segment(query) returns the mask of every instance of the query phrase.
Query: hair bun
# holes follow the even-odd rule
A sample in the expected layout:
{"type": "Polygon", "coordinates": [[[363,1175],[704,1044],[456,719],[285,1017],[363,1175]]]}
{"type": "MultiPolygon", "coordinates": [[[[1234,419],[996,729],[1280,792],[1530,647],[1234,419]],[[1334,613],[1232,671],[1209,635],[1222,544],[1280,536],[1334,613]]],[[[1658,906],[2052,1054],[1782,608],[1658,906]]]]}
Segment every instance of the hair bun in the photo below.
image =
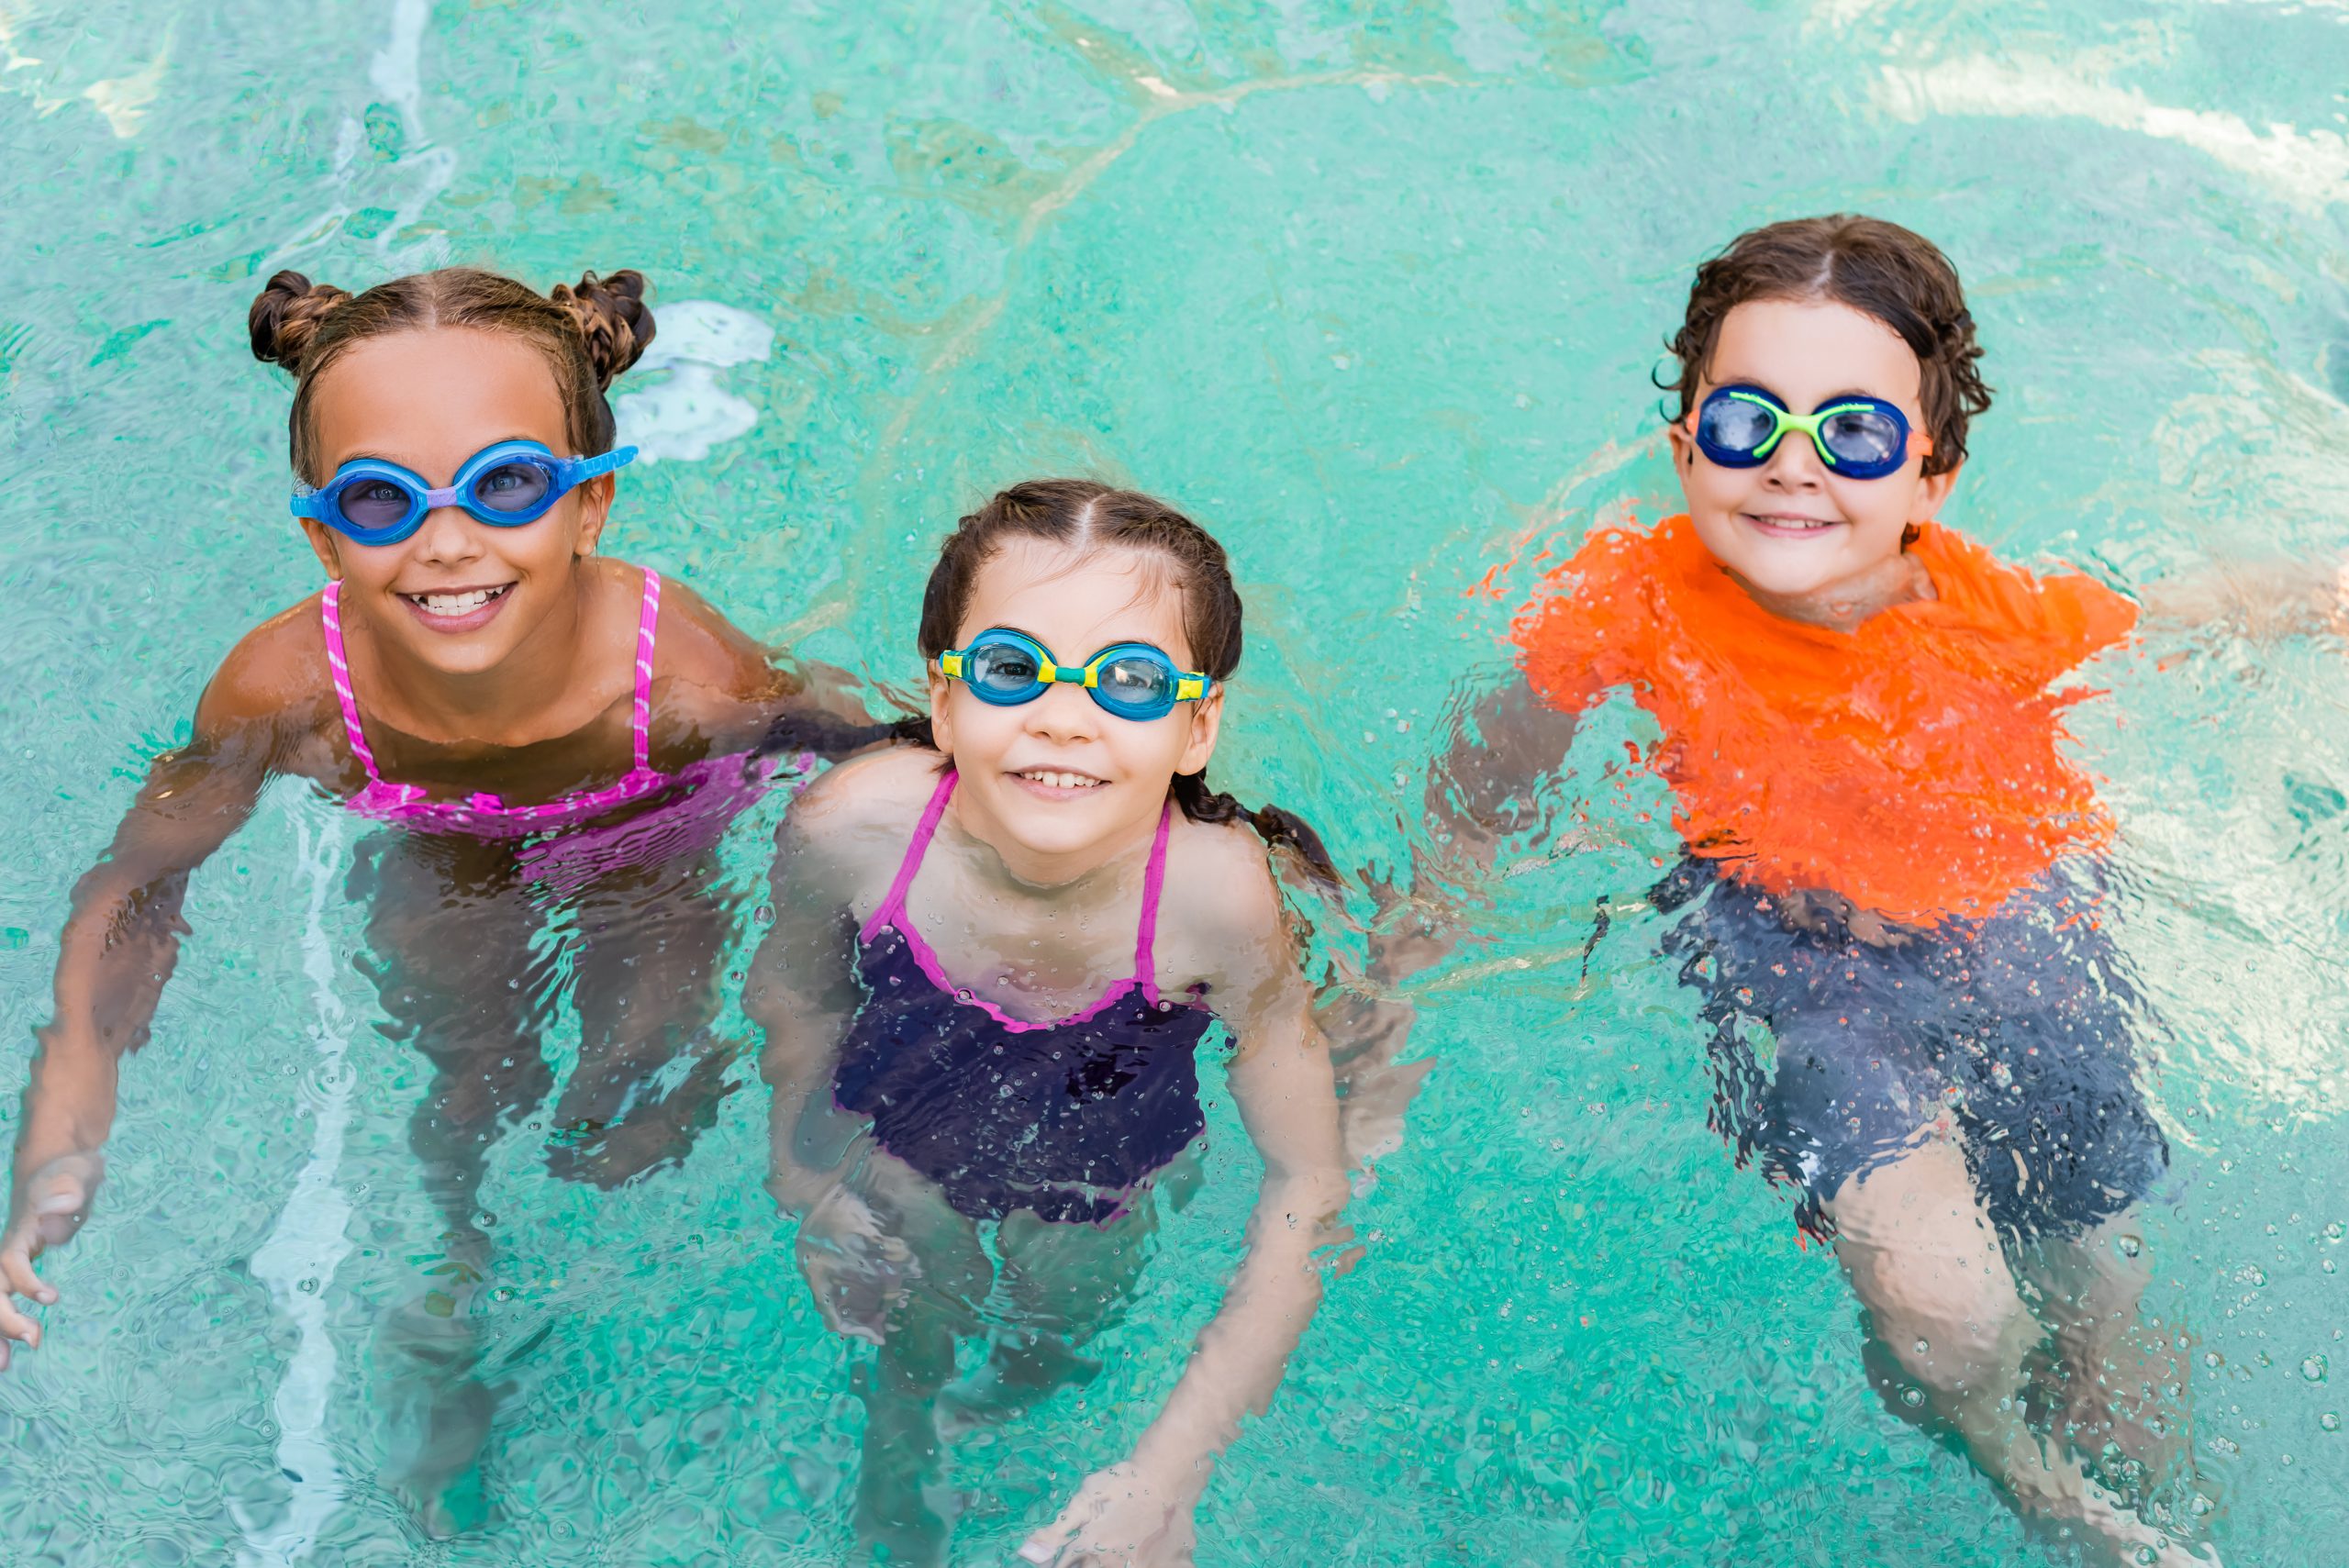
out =
{"type": "Polygon", "coordinates": [[[352,297],[347,291],[327,284],[313,284],[306,275],[288,270],[274,273],[249,310],[249,330],[252,352],[259,361],[275,363],[298,375],[322,322],[336,307],[352,297]]]}
{"type": "Polygon", "coordinates": [[[654,317],[644,302],[646,281],[641,272],[627,268],[602,279],[593,271],[584,272],[575,288],[559,284],[549,294],[552,301],[571,312],[584,337],[589,359],[602,390],[607,390],[614,380],[637,361],[655,337],[654,317]]]}

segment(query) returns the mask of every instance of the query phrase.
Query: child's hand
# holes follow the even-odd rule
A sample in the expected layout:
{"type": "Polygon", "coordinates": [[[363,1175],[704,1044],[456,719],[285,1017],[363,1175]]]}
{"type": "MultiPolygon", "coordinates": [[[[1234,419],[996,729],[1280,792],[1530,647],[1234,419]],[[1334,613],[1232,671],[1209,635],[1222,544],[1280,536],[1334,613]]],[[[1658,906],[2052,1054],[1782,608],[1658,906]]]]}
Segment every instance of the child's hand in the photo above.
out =
{"type": "Polygon", "coordinates": [[[882,1344],[890,1310],[903,1297],[917,1271],[909,1247],[887,1229],[864,1200],[844,1186],[835,1186],[810,1207],[800,1223],[796,1247],[797,1260],[827,1325],[835,1332],[882,1344]]]}
{"type": "Polygon", "coordinates": [[[1202,1484],[1187,1479],[1177,1485],[1152,1476],[1130,1462],[1117,1463],[1091,1474],[1052,1524],[1032,1534],[1019,1551],[1022,1561],[1052,1568],[1188,1568],[1196,1544],[1194,1512],[1202,1484]]]}
{"type": "Polygon", "coordinates": [[[33,1170],[17,1184],[15,1206],[4,1235],[0,1235],[0,1371],[9,1366],[11,1340],[38,1349],[41,1336],[39,1324],[17,1307],[16,1296],[47,1306],[58,1301],[58,1291],[39,1278],[31,1263],[42,1251],[69,1240],[85,1219],[104,1170],[104,1157],[95,1153],[72,1153],[58,1157],[33,1170]]]}

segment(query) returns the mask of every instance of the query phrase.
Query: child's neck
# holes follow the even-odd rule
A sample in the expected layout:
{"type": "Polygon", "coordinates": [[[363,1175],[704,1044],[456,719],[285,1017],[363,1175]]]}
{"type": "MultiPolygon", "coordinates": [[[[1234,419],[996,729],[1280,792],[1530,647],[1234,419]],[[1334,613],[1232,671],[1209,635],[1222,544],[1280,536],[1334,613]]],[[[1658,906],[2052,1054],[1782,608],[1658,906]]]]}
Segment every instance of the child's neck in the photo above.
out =
{"type": "Polygon", "coordinates": [[[1050,905],[1063,911],[1097,902],[1107,907],[1125,899],[1131,872],[1148,856],[1159,823],[1155,814],[1075,850],[1042,853],[1021,844],[957,791],[942,823],[965,851],[967,862],[987,891],[1008,901],[1050,905]]]}
{"type": "Polygon", "coordinates": [[[1725,567],[1747,595],[1769,613],[1796,622],[1843,632],[1852,631],[1871,617],[1899,605],[1937,599],[1938,595],[1929,572],[1914,555],[1903,550],[1846,577],[1799,594],[1788,595],[1765,590],[1725,567]]]}

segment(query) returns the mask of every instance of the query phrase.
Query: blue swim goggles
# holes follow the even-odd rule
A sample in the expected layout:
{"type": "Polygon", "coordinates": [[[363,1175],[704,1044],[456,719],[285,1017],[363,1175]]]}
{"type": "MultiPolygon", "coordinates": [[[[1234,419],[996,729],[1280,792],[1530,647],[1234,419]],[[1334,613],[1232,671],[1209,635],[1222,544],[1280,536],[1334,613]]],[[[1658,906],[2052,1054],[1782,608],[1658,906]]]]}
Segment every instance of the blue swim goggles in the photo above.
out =
{"type": "Polygon", "coordinates": [[[326,484],[315,490],[296,489],[290,504],[294,517],[318,520],[362,545],[389,545],[412,536],[430,510],[455,505],[484,524],[504,528],[525,526],[544,515],[561,498],[582,482],[613,473],[634,459],[638,449],[629,446],[593,458],[558,458],[537,441],[507,440],[486,447],[466,461],[449,487],[435,490],[408,469],[378,459],[362,458],[342,464],[326,484]]]}
{"type": "Polygon", "coordinates": [[[1867,397],[1836,397],[1807,416],[1795,416],[1773,394],[1747,384],[1717,388],[1687,420],[1687,427],[1706,457],[1719,466],[1736,469],[1757,467],[1767,462],[1789,429],[1807,435],[1827,467],[1837,476],[1867,481],[1887,476],[1904,468],[1911,450],[1928,456],[1933,448],[1930,436],[1913,433],[1900,408],[1887,401],[1867,397]]]}
{"type": "Polygon", "coordinates": [[[1059,667],[1040,641],[1008,628],[993,628],[977,634],[966,649],[940,653],[935,668],[946,677],[963,682],[979,700],[996,706],[1015,706],[1033,701],[1055,683],[1081,685],[1102,710],[1127,720],[1148,721],[1166,717],[1179,702],[1204,699],[1217,684],[1204,673],[1181,672],[1166,652],[1145,642],[1119,642],[1098,651],[1080,668],[1059,667]]]}

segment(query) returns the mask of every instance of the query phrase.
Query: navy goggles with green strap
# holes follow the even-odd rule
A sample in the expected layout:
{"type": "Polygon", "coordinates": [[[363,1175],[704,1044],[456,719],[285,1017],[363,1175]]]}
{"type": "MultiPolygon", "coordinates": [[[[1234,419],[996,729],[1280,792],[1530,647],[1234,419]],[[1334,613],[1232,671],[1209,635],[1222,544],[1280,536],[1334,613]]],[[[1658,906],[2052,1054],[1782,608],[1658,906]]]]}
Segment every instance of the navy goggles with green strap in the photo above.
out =
{"type": "Polygon", "coordinates": [[[1687,420],[1687,428],[1708,460],[1725,468],[1753,468],[1765,463],[1789,430],[1809,437],[1828,470],[1842,477],[1870,481],[1901,471],[1911,454],[1929,455],[1933,448],[1929,435],[1912,431],[1902,410],[1887,401],[1865,396],[1836,397],[1807,416],[1793,415],[1773,394],[1748,384],[1717,388],[1687,420]]]}
{"type": "Polygon", "coordinates": [[[1016,706],[1035,700],[1054,684],[1081,685],[1102,710],[1127,720],[1150,721],[1167,716],[1179,702],[1205,699],[1217,684],[1205,673],[1181,671],[1167,653],[1145,642],[1119,642],[1101,649],[1080,667],[1061,667],[1040,641],[1009,628],[995,628],[980,632],[964,650],[942,651],[934,662],[940,673],[964,684],[978,699],[996,706],[1016,706]]]}

